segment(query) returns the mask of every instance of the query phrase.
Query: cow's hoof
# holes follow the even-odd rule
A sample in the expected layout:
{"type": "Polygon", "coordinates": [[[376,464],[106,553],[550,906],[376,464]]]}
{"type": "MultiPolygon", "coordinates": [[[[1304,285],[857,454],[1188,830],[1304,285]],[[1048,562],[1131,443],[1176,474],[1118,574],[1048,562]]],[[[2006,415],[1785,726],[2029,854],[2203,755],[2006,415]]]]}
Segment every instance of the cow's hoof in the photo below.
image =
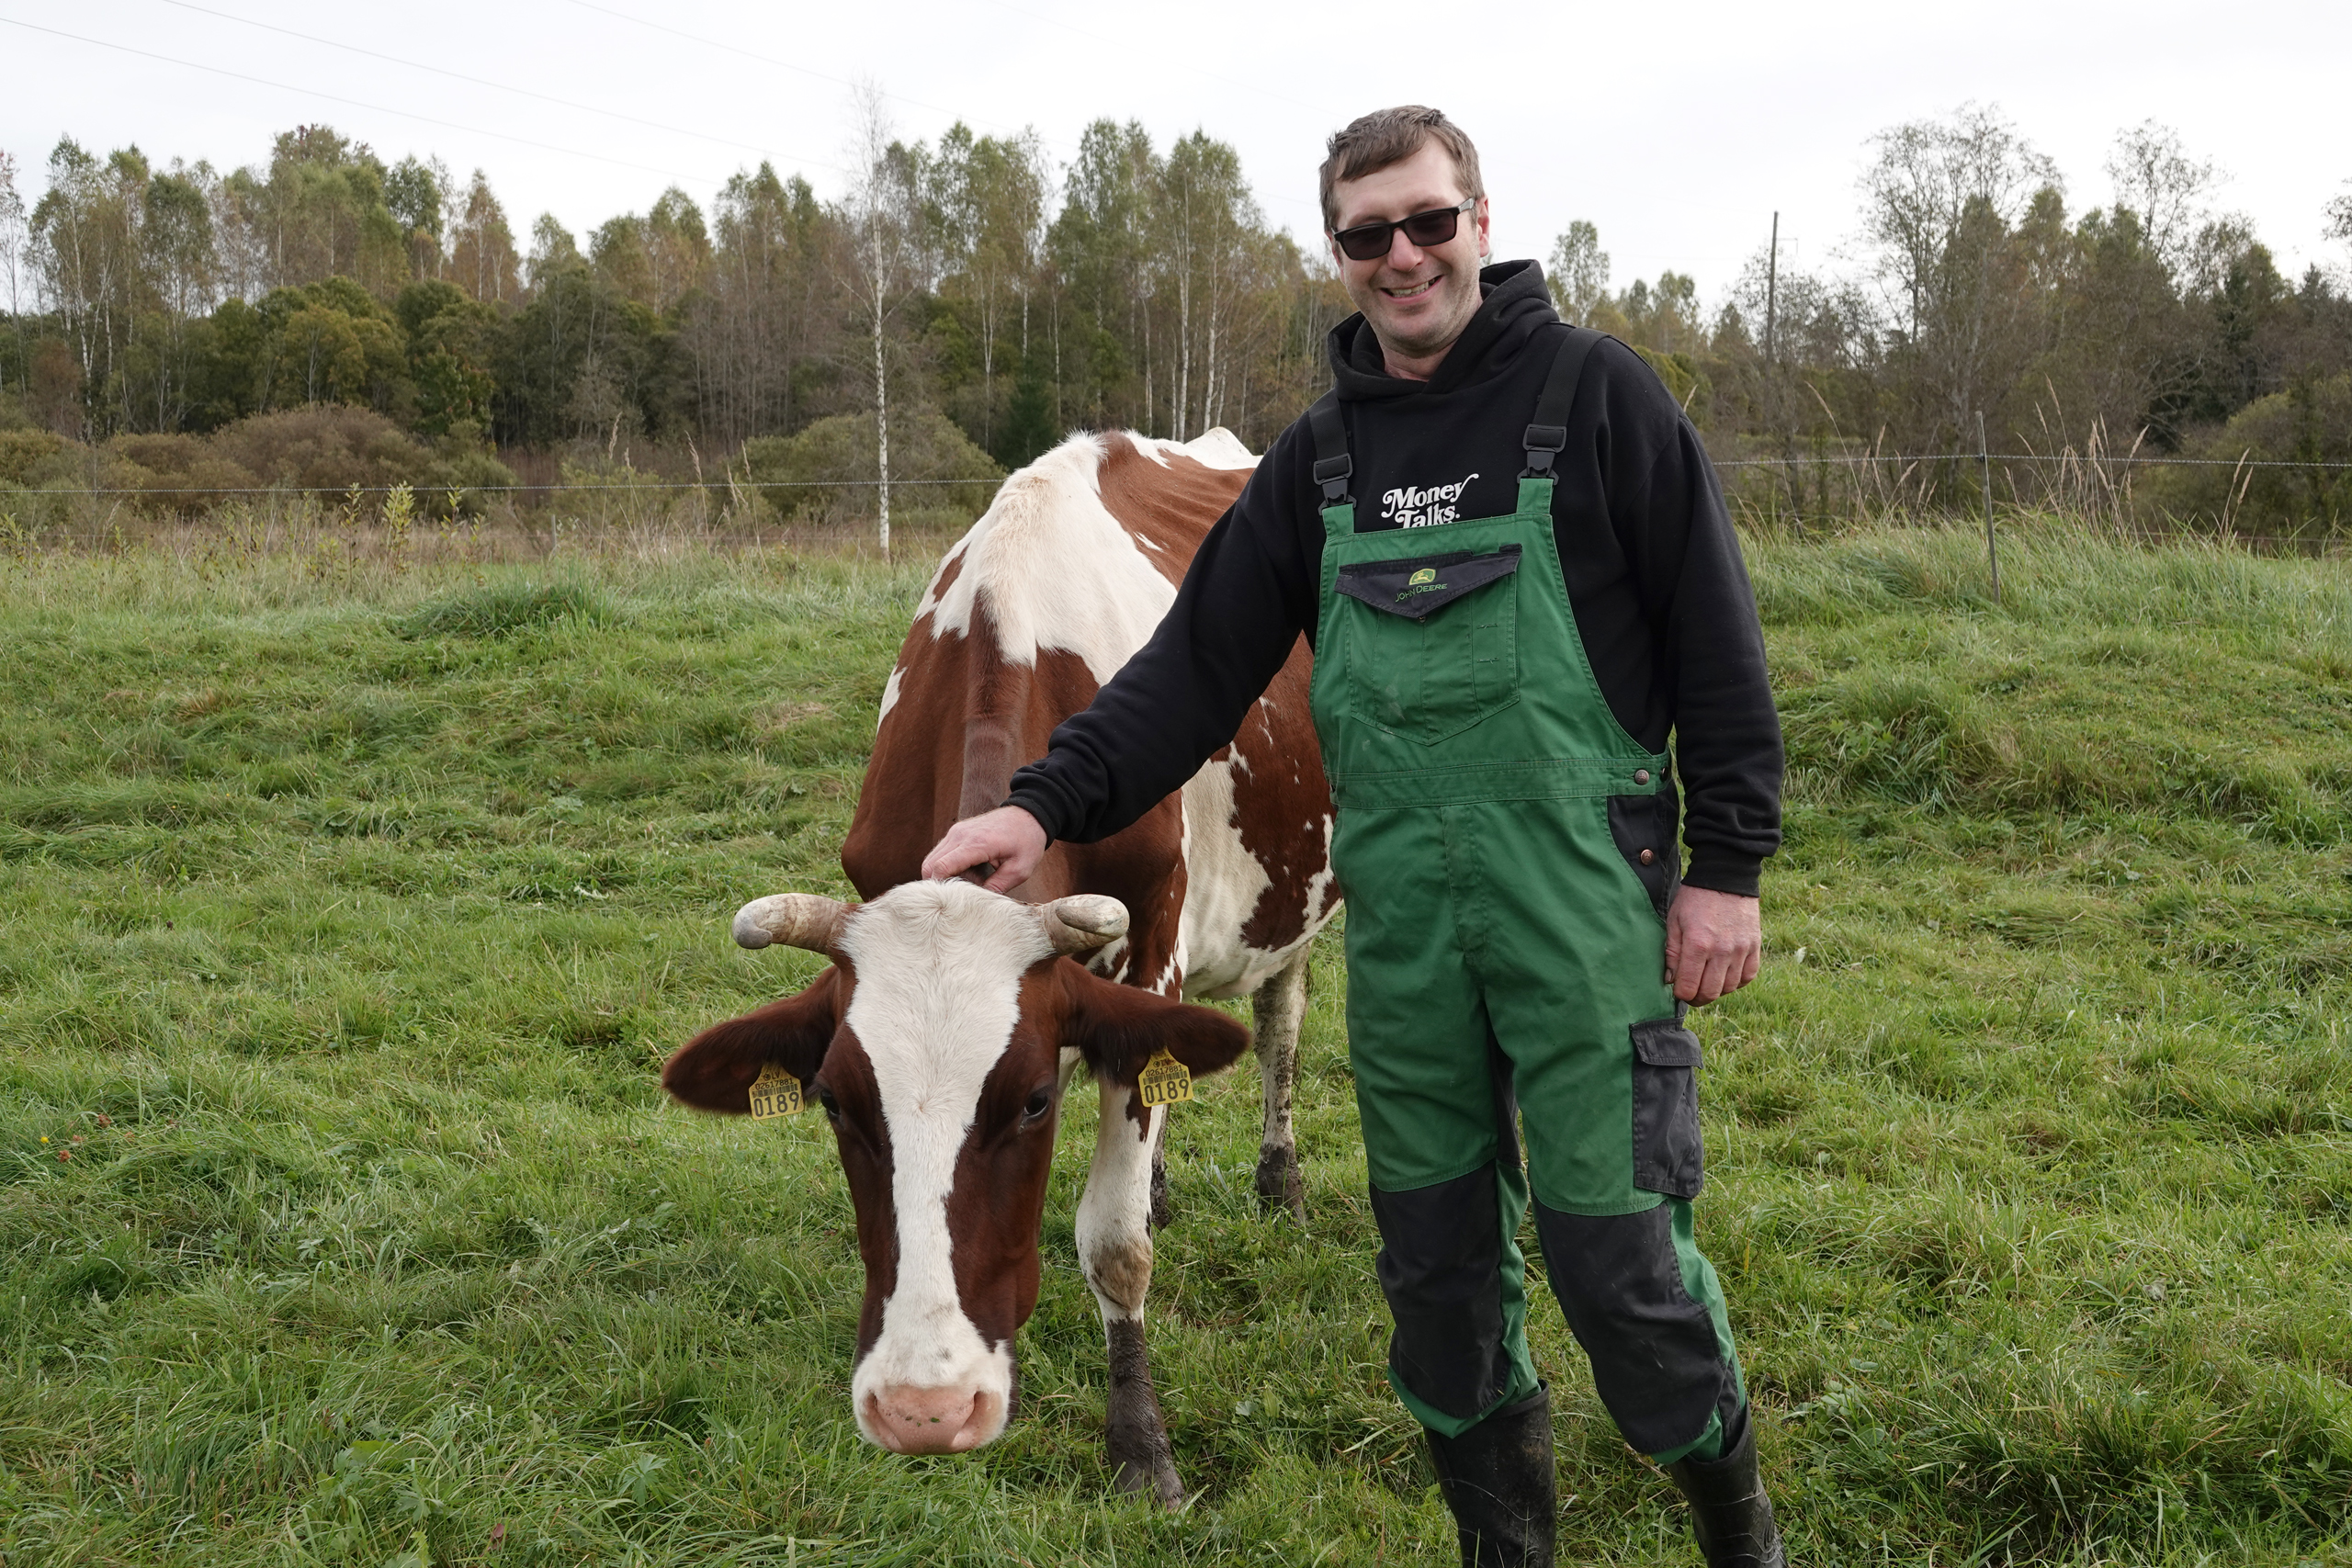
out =
{"type": "Polygon", "coordinates": [[[1303,1173],[1295,1150],[1270,1149],[1263,1152],[1256,1170],[1256,1189],[1263,1213],[1270,1215],[1285,1211],[1302,1224],[1306,1218],[1303,1173]]]}
{"type": "Polygon", "coordinates": [[[1182,1508],[1186,1500],[1183,1486],[1170,1461],[1164,1457],[1148,1465],[1131,1461],[1120,1463],[1116,1474],[1117,1490],[1124,1495],[1148,1495],[1156,1498],[1162,1507],[1171,1510],[1182,1508]]]}

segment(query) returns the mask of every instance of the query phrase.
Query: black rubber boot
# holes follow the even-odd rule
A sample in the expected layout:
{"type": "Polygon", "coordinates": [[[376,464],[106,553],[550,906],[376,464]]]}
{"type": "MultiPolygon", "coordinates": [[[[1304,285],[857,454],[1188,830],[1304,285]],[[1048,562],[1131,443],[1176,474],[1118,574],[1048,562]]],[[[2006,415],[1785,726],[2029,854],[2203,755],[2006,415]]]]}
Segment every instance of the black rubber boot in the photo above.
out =
{"type": "Polygon", "coordinates": [[[1547,1390],[1540,1386],[1534,1393],[1497,1412],[1456,1438],[1425,1429],[1441,1491],[1457,1523],[1464,1568],[1551,1568],[1555,1556],[1556,1512],[1553,1432],[1547,1390]]]}
{"type": "Polygon", "coordinates": [[[1785,1555],[1770,1501],[1760,1482],[1755,1450],[1753,1423],[1747,1411],[1741,1411],[1738,1440],[1717,1460],[1704,1461],[1687,1459],[1665,1467],[1690,1504],[1694,1533],[1707,1568],[1785,1568],[1785,1555]]]}

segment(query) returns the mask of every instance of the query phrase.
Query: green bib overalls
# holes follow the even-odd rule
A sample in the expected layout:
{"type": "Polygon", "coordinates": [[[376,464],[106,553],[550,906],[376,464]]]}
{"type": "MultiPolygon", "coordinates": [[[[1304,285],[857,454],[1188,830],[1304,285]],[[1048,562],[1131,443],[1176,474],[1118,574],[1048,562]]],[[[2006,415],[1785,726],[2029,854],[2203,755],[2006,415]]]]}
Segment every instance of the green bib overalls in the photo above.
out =
{"type": "Polygon", "coordinates": [[[1527,434],[1528,464],[1510,515],[1357,534],[1344,430],[1332,397],[1311,410],[1326,533],[1311,705],[1337,810],[1331,859],[1347,904],[1348,1031],[1374,1201],[1384,1239],[1378,1271],[1395,1319],[1389,1378],[1424,1425],[1453,1438],[1538,1386],[1525,1342],[1524,1261],[1515,1238],[1532,1190],[1549,1278],[1611,1411],[1634,1446],[1662,1460],[1712,1456],[1744,1399],[1715,1272],[1692,1245],[1690,1201],[1702,1181],[1695,1080],[1700,1052],[1664,979],[1664,910],[1676,881],[1676,802],[1668,757],[1642,747],[1616,721],[1591,673],[1563,579],[1552,517],[1554,457],[1562,447],[1577,379],[1598,333],[1567,333],[1527,434]]]}

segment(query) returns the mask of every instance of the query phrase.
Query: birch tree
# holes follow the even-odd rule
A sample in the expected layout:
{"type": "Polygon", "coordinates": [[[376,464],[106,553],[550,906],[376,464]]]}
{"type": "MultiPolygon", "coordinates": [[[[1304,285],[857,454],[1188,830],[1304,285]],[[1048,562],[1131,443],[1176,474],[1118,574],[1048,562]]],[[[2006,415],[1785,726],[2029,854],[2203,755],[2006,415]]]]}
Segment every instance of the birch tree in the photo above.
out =
{"type": "MultiPolygon", "coordinates": [[[[17,343],[15,363],[21,367],[29,364],[20,280],[27,234],[27,212],[17,185],[17,161],[14,155],[0,149],[0,286],[6,288],[8,312],[17,343]]],[[[5,384],[0,384],[0,393],[8,390],[5,384]]],[[[17,390],[20,395],[29,389],[19,387],[17,390]]]]}
{"type": "Polygon", "coordinates": [[[852,185],[841,209],[850,260],[848,284],[859,323],[870,339],[877,452],[877,542],[886,560],[890,547],[888,339],[892,320],[908,299],[929,281],[924,263],[922,199],[926,160],[920,145],[910,149],[894,140],[879,88],[868,81],[855,90],[856,135],[851,152],[852,185]]]}

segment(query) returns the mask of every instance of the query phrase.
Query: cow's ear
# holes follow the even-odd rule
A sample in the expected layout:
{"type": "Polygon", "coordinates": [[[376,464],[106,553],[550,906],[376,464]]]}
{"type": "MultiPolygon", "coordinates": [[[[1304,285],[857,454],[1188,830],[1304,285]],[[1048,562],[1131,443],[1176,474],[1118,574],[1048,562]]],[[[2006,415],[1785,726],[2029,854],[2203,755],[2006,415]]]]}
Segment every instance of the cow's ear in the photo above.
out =
{"type": "Polygon", "coordinates": [[[779,1066],[808,1085],[821,1065],[839,1023],[840,970],[830,966],[804,991],[702,1032],[670,1056],[662,1070],[662,1086],[680,1102],[699,1110],[741,1114],[749,1113],[749,1089],[769,1064],[779,1066]]]}
{"type": "Polygon", "coordinates": [[[1251,1045],[1248,1027],[1218,1010],[1177,1001],[1098,977],[1073,961],[1065,961],[1071,1001],[1063,1044],[1076,1044],[1097,1077],[1133,1086],[1145,1064],[1164,1049],[1196,1077],[1224,1070],[1251,1045]]]}

